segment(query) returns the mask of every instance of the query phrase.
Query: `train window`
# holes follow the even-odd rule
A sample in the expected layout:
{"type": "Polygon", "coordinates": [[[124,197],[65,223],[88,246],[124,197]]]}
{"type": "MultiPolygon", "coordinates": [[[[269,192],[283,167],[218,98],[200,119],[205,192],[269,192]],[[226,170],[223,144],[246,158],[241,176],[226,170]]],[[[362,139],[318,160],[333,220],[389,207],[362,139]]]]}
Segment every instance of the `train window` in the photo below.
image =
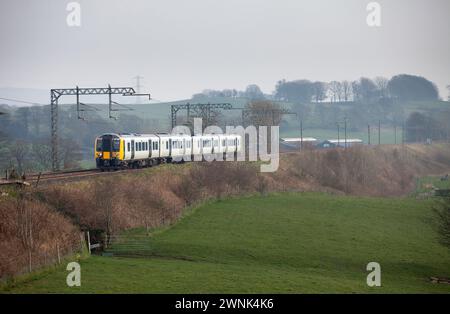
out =
{"type": "Polygon", "coordinates": [[[156,141],[155,145],[155,149],[158,150],[159,145],[156,141]]]}
{"type": "Polygon", "coordinates": [[[118,138],[114,138],[113,141],[113,151],[115,151],[116,152],[120,150],[120,139],[118,138]]]}
{"type": "Polygon", "coordinates": [[[169,146],[167,140],[166,143],[166,149],[169,149],[169,146]]]}
{"type": "Polygon", "coordinates": [[[102,140],[103,139],[100,138],[96,139],[96,151],[100,152],[101,150],[102,152],[102,140]]]}
{"type": "Polygon", "coordinates": [[[131,148],[129,141],[127,144],[127,148],[128,152],[130,152],[130,148],[131,148]]]}

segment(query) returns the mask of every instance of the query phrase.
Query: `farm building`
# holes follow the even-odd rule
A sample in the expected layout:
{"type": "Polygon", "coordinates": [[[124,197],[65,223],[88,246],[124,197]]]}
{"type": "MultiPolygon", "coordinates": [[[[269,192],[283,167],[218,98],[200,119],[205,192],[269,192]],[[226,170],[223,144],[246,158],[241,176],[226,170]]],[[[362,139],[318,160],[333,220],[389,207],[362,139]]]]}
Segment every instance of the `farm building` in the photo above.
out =
{"type": "Polygon", "coordinates": [[[292,149],[299,149],[302,144],[303,149],[304,148],[310,148],[314,147],[317,143],[318,142],[316,138],[310,137],[306,137],[300,138],[281,138],[280,141],[280,145],[287,150],[292,149]]]}
{"type": "Polygon", "coordinates": [[[344,147],[349,147],[357,145],[362,145],[363,141],[360,139],[334,139],[330,139],[322,142],[317,145],[317,147],[321,148],[325,148],[344,147]]]}

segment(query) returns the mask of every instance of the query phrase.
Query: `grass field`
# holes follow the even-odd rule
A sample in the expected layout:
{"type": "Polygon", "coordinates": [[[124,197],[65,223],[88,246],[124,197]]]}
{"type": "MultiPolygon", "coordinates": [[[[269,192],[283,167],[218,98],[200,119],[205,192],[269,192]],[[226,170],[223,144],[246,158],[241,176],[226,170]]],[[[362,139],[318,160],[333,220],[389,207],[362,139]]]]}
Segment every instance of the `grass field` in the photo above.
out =
{"type": "Polygon", "coordinates": [[[444,180],[446,181],[441,180],[441,176],[427,176],[418,179],[417,182],[416,194],[429,192],[433,190],[433,188],[440,189],[450,189],[450,180],[444,180]]]}
{"type": "MultiPolygon", "coordinates": [[[[19,280],[15,285],[7,288],[4,292],[29,293],[81,292],[86,293],[263,293],[407,293],[450,292],[450,285],[429,283],[429,276],[450,276],[450,251],[438,244],[433,226],[432,201],[418,201],[413,199],[363,198],[336,196],[312,193],[297,194],[278,194],[265,197],[250,197],[219,201],[203,205],[195,210],[169,229],[158,231],[141,243],[141,257],[114,257],[92,256],[81,261],[81,287],[68,288],[65,283],[67,272],[63,266],[19,280]],[[380,263],[382,287],[369,288],[366,284],[366,265],[373,261],[380,263]]],[[[124,235],[125,243],[137,235],[144,235],[144,230],[134,230],[124,235]]],[[[120,247],[116,245],[110,251],[117,252],[120,247]]]]}

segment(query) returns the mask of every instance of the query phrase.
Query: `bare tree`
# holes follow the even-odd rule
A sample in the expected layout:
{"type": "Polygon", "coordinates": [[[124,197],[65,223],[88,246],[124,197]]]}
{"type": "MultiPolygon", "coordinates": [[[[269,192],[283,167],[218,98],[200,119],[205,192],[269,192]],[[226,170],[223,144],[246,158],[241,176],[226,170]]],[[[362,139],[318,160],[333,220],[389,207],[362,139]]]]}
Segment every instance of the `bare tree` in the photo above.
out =
{"type": "Polygon", "coordinates": [[[10,153],[12,157],[16,161],[17,165],[17,170],[20,174],[24,171],[25,159],[29,151],[28,146],[24,141],[17,141],[15,144],[10,147],[10,153]]]}
{"type": "Polygon", "coordinates": [[[94,207],[100,211],[100,223],[108,238],[113,233],[115,229],[113,217],[114,213],[114,205],[115,199],[111,189],[113,181],[109,179],[103,180],[98,180],[94,182],[93,189],[93,199],[94,207]]]}
{"type": "Polygon", "coordinates": [[[63,168],[67,169],[74,168],[78,167],[80,162],[82,158],[82,155],[80,145],[75,141],[71,139],[62,139],[60,147],[61,155],[60,160],[64,161],[63,162],[63,168]]]}
{"type": "Polygon", "coordinates": [[[313,93],[312,98],[317,103],[324,100],[326,97],[327,85],[326,83],[317,81],[317,82],[312,83],[312,89],[313,93]]]}
{"type": "Polygon", "coordinates": [[[331,102],[336,102],[341,100],[342,96],[341,97],[342,93],[341,83],[337,81],[333,81],[329,83],[329,89],[328,89],[331,102]]]}
{"type": "Polygon", "coordinates": [[[352,97],[352,84],[348,81],[342,81],[341,84],[343,96],[343,100],[347,102],[348,100],[349,102],[352,97]]]}
{"type": "Polygon", "coordinates": [[[27,251],[28,255],[28,266],[30,273],[32,270],[32,253],[34,245],[34,239],[32,215],[32,204],[26,200],[27,196],[23,190],[19,190],[17,194],[16,203],[16,214],[17,220],[16,220],[18,235],[21,241],[23,248],[27,251]]]}
{"type": "Polygon", "coordinates": [[[374,80],[381,97],[384,98],[388,96],[388,85],[389,81],[387,78],[378,76],[374,80]]]}
{"type": "Polygon", "coordinates": [[[51,161],[49,157],[51,154],[51,147],[48,145],[41,143],[33,143],[31,148],[32,150],[33,155],[33,159],[38,163],[40,169],[38,170],[46,170],[51,168],[51,161]]]}
{"type": "Polygon", "coordinates": [[[256,127],[261,126],[270,126],[279,125],[281,121],[282,116],[280,110],[280,105],[277,104],[271,101],[265,100],[255,100],[247,104],[246,108],[249,112],[248,118],[248,122],[256,127]]]}

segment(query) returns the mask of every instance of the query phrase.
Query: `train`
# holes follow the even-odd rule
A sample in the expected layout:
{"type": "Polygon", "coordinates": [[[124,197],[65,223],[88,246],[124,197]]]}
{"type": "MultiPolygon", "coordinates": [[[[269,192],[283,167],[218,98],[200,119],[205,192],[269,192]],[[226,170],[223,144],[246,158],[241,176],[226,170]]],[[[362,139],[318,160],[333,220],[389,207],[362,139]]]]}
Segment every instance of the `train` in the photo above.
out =
{"type": "Polygon", "coordinates": [[[161,163],[180,162],[188,160],[206,160],[205,156],[221,156],[225,159],[226,155],[235,157],[241,150],[242,140],[240,135],[234,134],[206,134],[193,136],[184,134],[147,134],[125,133],[106,133],[96,138],[95,143],[95,153],[96,167],[103,171],[130,168],[135,168],[150,167],[161,163]]]}

